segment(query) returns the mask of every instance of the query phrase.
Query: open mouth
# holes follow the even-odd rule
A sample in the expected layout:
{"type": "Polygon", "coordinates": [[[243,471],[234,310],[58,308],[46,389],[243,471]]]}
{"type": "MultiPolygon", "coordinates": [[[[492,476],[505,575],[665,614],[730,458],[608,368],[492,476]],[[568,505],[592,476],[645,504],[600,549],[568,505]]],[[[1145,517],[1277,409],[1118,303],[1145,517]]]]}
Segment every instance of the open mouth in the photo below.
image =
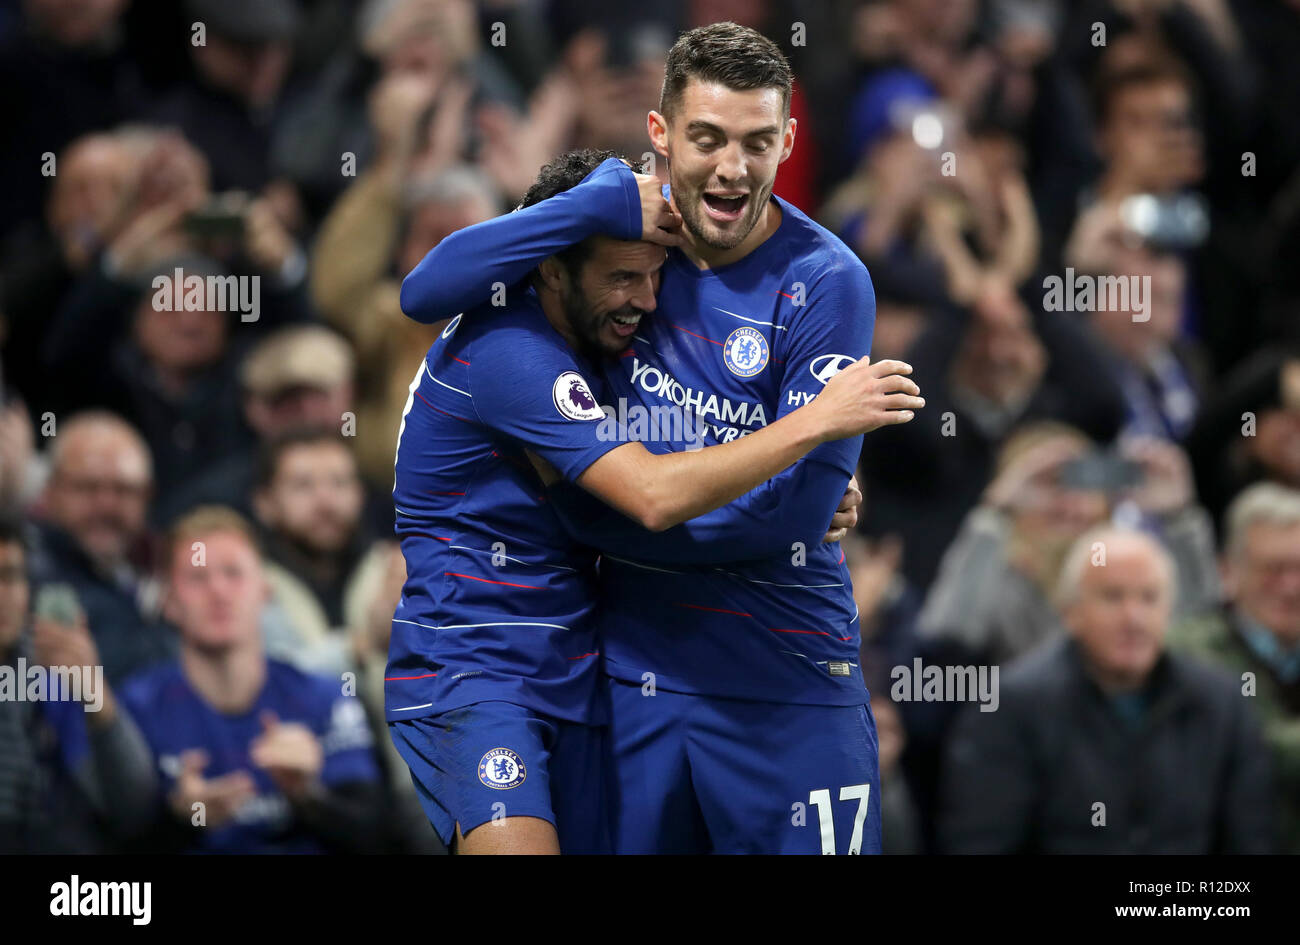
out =
{"type": "Polygon", "coordinates": [[[635,315],[611,315],[610,318],[613,323],[614,331],[621,337],[626,337],[632,335],[636,330],[642,317],[639,313],[635,315]]]}
{"type": "Polygon", "coordinates": [[[703,203],[708,214],[712,218],[719,221],[727,222],[739,219],[743,213],[749,198],[748,193],[734,194],[722,194],[705,192],[703,196],[703,203]]]}

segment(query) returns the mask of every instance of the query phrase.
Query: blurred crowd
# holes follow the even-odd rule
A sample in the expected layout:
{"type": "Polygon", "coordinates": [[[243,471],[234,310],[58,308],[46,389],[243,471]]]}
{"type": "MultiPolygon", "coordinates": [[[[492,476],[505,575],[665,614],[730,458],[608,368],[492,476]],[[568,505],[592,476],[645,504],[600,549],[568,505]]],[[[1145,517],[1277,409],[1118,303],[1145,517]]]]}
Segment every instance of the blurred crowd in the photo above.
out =
{"type": "Polygon", "coordinates": [[[107,696],[94,714],[0,698],[0,851],[424,852],[439,849],[381,720],[388,626],[406,574],[393,538],[392,461],[409,380],[439,328],[404,318],[400,281],[444,235],[514,208],[544,162],[572,146],[646,154],[645,113],[657,106],[665,53],[680,30],[728,18],[759,29],[782,45],[795,71],[796,146],[774,189],[838,234],[868,265],[878,298],[873,357],[908,360],[928,402],[922,417],[866,437],[860,530],[845,540],[863,627],[863,659],[879,729],[887,852],[1300,852],[1300,232],[1300,2],[1294,0],[692,0],[8,0],[0,3],[0,85],[6,136],[0,168],[0,666],[103,665],[107,696]],[[998,710],[909,695],[897,667],[995,665],[1001,673],[998,710]],[[191,277],[260,286],[253,312],[210,303],[159,305],[159,283],[191,277]],[[1080,278],[1144,286],[1120,306],[1062,305],[1047,285],[1080,278]]]}

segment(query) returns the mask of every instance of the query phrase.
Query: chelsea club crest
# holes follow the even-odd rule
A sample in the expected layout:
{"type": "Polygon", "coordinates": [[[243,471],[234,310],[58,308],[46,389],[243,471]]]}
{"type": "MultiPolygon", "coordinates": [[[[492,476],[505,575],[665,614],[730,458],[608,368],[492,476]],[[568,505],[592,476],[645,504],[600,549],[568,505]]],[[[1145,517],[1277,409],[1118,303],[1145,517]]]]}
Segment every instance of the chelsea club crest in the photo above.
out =
{"type": "Polygon", "coordinates": [[[524,782],[526,775],[526,768],[521,758],[513,751],[507,748],[497,748],[490,751],[483,756],[478,767],[478,776],[481,782],[489,788],[501,790],[513,788],[524,782]]]}
{"type": "Polygon", "coordinates": [[[764,369],[768,362],[770,353],[767,339],[758,330],[748,327],[742,327],[733,331],[726,340],[723,346],[723,356],[725,365],[734,375],[744,378],[754,377],[764,369]]]}

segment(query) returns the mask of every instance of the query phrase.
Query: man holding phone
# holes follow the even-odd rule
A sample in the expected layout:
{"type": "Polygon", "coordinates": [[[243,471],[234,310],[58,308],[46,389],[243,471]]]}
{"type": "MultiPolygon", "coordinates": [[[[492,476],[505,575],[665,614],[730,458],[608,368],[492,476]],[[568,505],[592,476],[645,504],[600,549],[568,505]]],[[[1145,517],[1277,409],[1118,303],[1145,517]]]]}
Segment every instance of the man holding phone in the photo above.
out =
{"type": "Polygon", "coordinates": [[[917,624],[922,636],[946,638],[967,648],[977,660],[1010,661],[1062,629],[1050,596],[1069,545],[1083,532],[1113,518],[1146,527],[1162,540],[1176,566],[1175,610],[1180,614],[1200,613],[1217,602],[1219,583],[1215,567],[1213,526],[1207,513],[1196,503],[1189,463],[1179,447],[1154,437],[1125,440],[1113,451],[1098,447],[1077,429],[1052,420],[1025,424],[1009,437],[998,458],[997,472],[943,558],[917,624]]]}
{"type": "Polygon", "coordinates": [[[75,853],[106,852],[116,840],[147,818],[151,784],[148,749],[130,717],[120,709],[111,688],[103,683],[99,655],[74,594],[68,586],[46,588],[32,613],[26,544],[21,523],[0,518],[0,693],[0,819],[0,853],[75,853]],[[83,678],[79,701],[62,692],[57,699],[48,687],[40,700],[26,699],[33,673],[47,674],[52,666],[99,675],[99,686],[83,678]]]}

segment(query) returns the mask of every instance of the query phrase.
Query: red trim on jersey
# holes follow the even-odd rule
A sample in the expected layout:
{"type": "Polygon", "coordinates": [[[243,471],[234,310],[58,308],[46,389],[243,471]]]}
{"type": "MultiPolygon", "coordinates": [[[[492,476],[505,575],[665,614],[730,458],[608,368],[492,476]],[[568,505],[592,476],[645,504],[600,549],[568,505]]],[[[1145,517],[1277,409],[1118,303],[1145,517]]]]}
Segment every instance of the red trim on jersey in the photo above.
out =
{"type": "Polygon", "coordinates": [[[478,578],[473,576],[454,572],[444,572],[445,575],[458,577],[496,585],[515,587],[527,589],[541,589],[540,587],[515,583],[478,578]]]}
{"type": "Polygon", "coordinates": [[[423,537],[445,542],[449,542],[452,539],[433,535],[426,532],[410,532],[409,534],[415,537],[423,537]]]}
{"type": "Polygon", "coordinates": [[[669,323],[675,328],[688,334],[722,347],[724,343],[713,340],[684,328],[673,323],[669,323]]]}
{"type": "Polygon", "coordinates": [[[459,416],[443,410],[437,407],[430,402],[417,390],[413,393],[418,397],[428,406],[438,412],[462,421],[467,423],[471,423],[474,421],[459,416]]]}
{"type": "Polygon", "coordinates": [[[438,673],[433,673],[427,674],[413,676],[393,677],[384,677],[384,681],[389,681],[410,680],[436,677],[438,673]]]}
{"type": "Polygon", "coordinates": [[[717,608],[705,607],[704,606],[674,602],[674,606],[711,612],[722,613],[745,617],[752,617],[752,614],[717,608]]]}
{"type": "Polygon", "coordinates": [[[770,632],[815,635],[822,635],[843,641],[848,641],[852,639],[851,637],[842,637],[836,638],[830,633],[823,631],[791,629],[768,628],[770,632]]]}

